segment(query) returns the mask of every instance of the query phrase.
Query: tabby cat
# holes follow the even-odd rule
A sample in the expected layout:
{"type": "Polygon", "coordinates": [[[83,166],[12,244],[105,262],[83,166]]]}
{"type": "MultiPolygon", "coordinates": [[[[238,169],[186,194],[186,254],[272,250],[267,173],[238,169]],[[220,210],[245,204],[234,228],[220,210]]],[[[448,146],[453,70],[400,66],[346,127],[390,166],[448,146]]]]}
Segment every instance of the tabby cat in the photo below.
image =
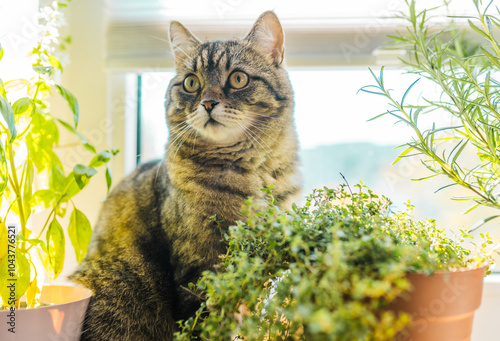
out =
{"type": "Polygon", "coordinates": [[[242,219],[241,208],[247,198],[252,196],[258,203],[263,197],[262,187],[275,185],[274,194],[280,207],[288,207],[299,192],[301,179],[298,171],[297,140],[293,119],[293,93],[287,73],[283,68],[284,36],[280,22],[273,12],[265,12],[258,19],[248,34],[239,40],[201,42],[177,21],[170,24],[170,37],[175,57],[176,75],[170,83],[166,95],[166,116],[170,134],[164,160],[143,164],[116,187],[105,202],[92,239],[87,258],[72,276],[72,280],[92,289],[93,293],[84,321],[81,340],[148,340],[172,340],[177,321],[191,317],[200,305],[199,299],[187,289],[190,282],[195,282],[203,270],[213,269],[226,247],[216,224],[210,217],[215,215],[222,220],[220,228],[224,229],[242,219]]]}

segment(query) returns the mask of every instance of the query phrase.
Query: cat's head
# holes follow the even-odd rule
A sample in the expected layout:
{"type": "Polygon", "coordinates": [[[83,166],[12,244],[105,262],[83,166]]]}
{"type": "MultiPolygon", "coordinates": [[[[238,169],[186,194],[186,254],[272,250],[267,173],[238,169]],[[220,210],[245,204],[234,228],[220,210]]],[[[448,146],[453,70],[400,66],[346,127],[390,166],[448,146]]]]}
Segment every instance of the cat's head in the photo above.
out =
{"type": "Polygon", "coordinates": [[[247,139],[256,140],[270,129],[279,129],[285,120],[291,121],[291,113],[293,105],[293,93],[287,74],[282,65],[284,55],[284,35],[280,22],[273,12],[268,11],[262,14],[245,37],[239,40],[230,40],[202,42],[179,22],[172,22],[170,26],[170,38],[175,59],[176,75],[171,82],[167,94],[167,119],[171,135],[182,135],[188,138],[196,137],[215,144],[228,144],[247,139]]]}

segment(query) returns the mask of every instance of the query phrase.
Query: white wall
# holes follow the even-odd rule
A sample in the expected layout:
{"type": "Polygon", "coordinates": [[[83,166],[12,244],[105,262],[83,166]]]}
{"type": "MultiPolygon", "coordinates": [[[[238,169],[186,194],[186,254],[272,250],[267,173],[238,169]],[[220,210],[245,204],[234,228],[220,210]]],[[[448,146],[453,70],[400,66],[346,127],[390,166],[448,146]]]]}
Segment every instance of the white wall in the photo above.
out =
{"type": "MultiPolygon", "coordinates": [[[[69,50],[70,62],[65,65],[62,81],[62,85],[73,93],[79,101],[80,109],[80,122],[77,128],[97,150],[103,150],[108,148],[109,131],[107,127],[107,75],[104,68],[105,42],[105,9],[104,0],[76,0],[71,2],[66,12],[67,24],[64,34],[69,34],[73,38],[69,50]]],[[[93,177],[89,185],[79,194],[74,199],[76,207],[85,213],[93,226],[96,222],[100,205],[106,194],[106,185],[104,175],[104,169],[99,168],[99,173],[93,177]]],[[[92,155],[82,147],[66,151],[60,159],[68,172],[76,163],[88,164],[92,155]]],[[[57,281],[65,281],[65,276],[73,272],[76,265],[76,261],[73,249],[67,237],[66,244],[66,261],[64,269],[57,281]]],[[[57,116],[71,117],[67,104],[56,92],[52,101],[52,112],[57,116]]],[[[75,137],[64,132],[61,136],[60,145],[77,141],[75,137]]],[[[67,219],[60,222],[64,228],[68,225],[69,213],[67,219]]]]}

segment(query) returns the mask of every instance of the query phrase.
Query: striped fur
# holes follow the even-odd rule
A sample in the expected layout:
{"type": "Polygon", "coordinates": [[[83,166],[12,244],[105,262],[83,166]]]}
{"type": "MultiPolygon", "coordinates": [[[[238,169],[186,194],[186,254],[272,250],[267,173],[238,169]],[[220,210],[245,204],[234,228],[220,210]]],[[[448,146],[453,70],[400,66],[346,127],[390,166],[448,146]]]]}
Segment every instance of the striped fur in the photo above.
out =
{"type": "Polygon", "coordinates": [[[112,191],[102,209],[86,259],[71,279],[92,289],[93,293],[83,326],[82,340],[171,340],[178,320],[191,317],[200,303],[197,297],[185,289],[207,269],[213,269],[225,247],[219,231],[209,217],[215,215],[222,220],[222,230],[242,218],[241,208],[246,198],[251,197],[257,202],[263,198],[262,187],[275,185],[274,194],[282,208],[288,207],[297,196],[300,186],[297,153],[297,140],[293,120],[293,92],[286,72],[283,68],[283,37],[281,27],[274,13],[266,12],[258,20],[248,35],[240,40],[201,42],[179,23],[171,23],[171,37],[176,63],[176,75],[169,85],[166,96],[166,111],[170,135],[164,160],[142,165],[112,191]],[[249,84],[241,89],[231,88],[228,78],[235,71],[245,72],[249,77],[249,84]],[[192,94],[185,90],[183,83],[187,75],[196,75],[200,82],[200,88],[192,94]],[[201,102],[205,100],[217,101],[210,114],[201,102]]]}

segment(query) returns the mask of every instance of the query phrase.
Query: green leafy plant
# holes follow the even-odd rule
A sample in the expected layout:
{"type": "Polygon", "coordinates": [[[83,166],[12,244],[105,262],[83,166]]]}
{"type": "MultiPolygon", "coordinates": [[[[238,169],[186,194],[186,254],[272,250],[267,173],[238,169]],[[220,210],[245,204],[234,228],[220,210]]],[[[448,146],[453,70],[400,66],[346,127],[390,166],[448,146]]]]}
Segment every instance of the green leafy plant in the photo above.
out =
{"type": "MultiPolygon", "coordinates": [[[[111,185],[111,176],[106,164],[117,151],[112,149],[99,152],[77,130],[80,114],[78,102],[73,94],[55,81],[63,70],[62,64],[55,55],[57,50],[70,42],[68,38],[58,41],[58,29],[61,25],[63,11],[70,0],[59,0],[41,10],[43,28],[38,43],[33,49],[27,62],[32,64],[35,75],[32,79],[0,80],[0,112],[3,118],[0,122],[0,193],[3,216],[0,221],[0,307],[19,306],[20,297],[25,294],[28,308],[36,307],[42,283],[42,268],[36,265],[41,263],[52,279],[56,278],[63,270],[65,251],[65,232],[58,220],[66,215],[68,209],[72,209],[69,225],[66,229],[79,263],[86,255],[92,232],[91,225],[85,214],[76,207],[72,198],[82,190],[96,173],[96,167],[105,166],[108,191],[111,185]],[[90,153],[88,165],[77,164],[70,170],[65,170],[56,150],[59,144],[59,130],[61,126],[79,139],[76,146],[81,145],[90,153]],[[51,111],[49,100],[55,90],[67,101],[72,114],[73,122],[67,122],[55,116],[51,111]],[[43,227],[32,229],[32,213],[50,210],[43,227]],[[20,229],[16,232],[11,226],[15,221],[20,229]],[[10,291],[10,285],[15,280],[15,291],[10,291]],[[14,99],[20,93],[25,93],[22,97],[14,99]]],[[[5,52],[0,44],[0,60],[5,52]]]]}
{"type": "MultiPolygon", "coordinates": [[[[400,59],[408,68],[408,72],[417,74],[437,85],[442,95],[436,100],[423,97],[423,103],[407,103],[407,96],[417,81],[410,85],[400,100],[395,98],[384,82],[383,67],[378,77],[370,70],[377,84],[363,87],[362,91],[386,97],[389,101],[391,108],[375,118],[387,115],[393,116],[399,122],[403,122],[413,130],[415,134],[411,141],[405,144],[406,148],[394,162],[408,156],[419,155],[430,174],[426,179],[440,175],[444,175],[452,181],[438,190],[458,185],[468,189],[472,195],[455,200],[470,200],[474,202],[468,212],[481,205],[500,209],[500,199],[498,192],[500,173],[499,167],[500,163],[500,83],[497,79],[500,68],[500,43],[495,37],[500,28],[500,9],[492,7],[493,1],[484,4],[479,0],[473,0],[470,7],[474,6],[478,16],[457,18],[460,20],[466,19],[470,29],[467,33],[464,27],[459,29],[452,21],[449,29],[435,28],[431,20],[434,9],[417,12],[415,0],[407,1],[408,13],[401,12],[396,16],[408,23],[407,29],[391,38],[390,48],[406,50],[409,58],[400,59]],[[427,129],[422,128],[421,119],[425,116],[445,114],[449,123],[442,126],[434,125],[427,129]],[[467,152],[467,158],[460,158],[467,152]]],[[[477,228],[483,223],[500,216],[494,215],[477,224],[477,228]]]]}
{"type": "Polygon", "coordinates": [[[474,251],[459,245],[471,236],[465,231],[452,240],[430,220],[425,222],[413,220],[410,215],[412,206],[408,204],[408,212],[390,212],[390,201],[384,197],[379,197],[360,183],[353,194],[344,186],[336,190],[326,188],[312,193],[303,207],[294,206],[292,211],[284,212],[277,207],[271,189],[266,189],[269,199],[267,208],[263,211],[249,199],[245,211],[248,220],[231,227],[225,237],[228,243],[228,252],[222,257],[219,272],[205,272],[197,284],[185,289],[202,298],[204,302],[194,318],[180,322],[181,330],[176,336],[177,340],[340,340],[390,340],[408,324],[410,318],[404,314],[396,315],[387,309],[388,304],[410,287],[404,275],[414,271],[430,273],[441,270],[481,267],[491,261],[491,237],[485,236],[484,244],[474,251]]]}

